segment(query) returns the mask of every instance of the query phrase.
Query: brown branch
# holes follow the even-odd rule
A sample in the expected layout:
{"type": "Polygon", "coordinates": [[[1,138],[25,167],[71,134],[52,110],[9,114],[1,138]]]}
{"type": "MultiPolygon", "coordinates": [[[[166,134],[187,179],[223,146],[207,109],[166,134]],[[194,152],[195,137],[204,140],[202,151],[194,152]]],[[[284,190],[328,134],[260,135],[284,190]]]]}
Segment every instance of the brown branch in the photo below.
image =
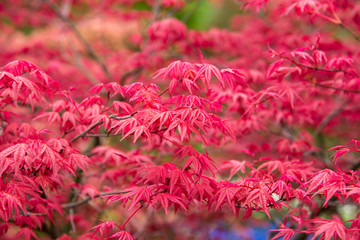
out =
{"type": "Polygon", "coordinates": [[[349,101],[349,99],[348,99],[344,101],[328,115],[326,116],[316,128],[314,132],[314,137],[316,138],[320,133],[323,129],[324,128],[327,126],[330,121],[340,113],[342,112],[346,105],[349,101]]]}
{"type": "Polygon", "coordinates": [[[99,64],[106,75],[110,80],[111,76],[109,71],[105,64],[102,62],[100,58],[95,52],[91,46],[80,33],[73,22],[65,15],[63,14],[56,4],[53,3],[48,0],[40,0],[43,2],[70,28],[81,43],[84,47],[88,55],[92,58],[99,64]]]}
{"type": "Polygon", "coordinates": [[[145,68],[141,67],[137,67],[139,68],[136,68],[132,70],[125,73],[120,79],[120,85],[125,85],[125,82],[127,78],[133,75],[135,76],[136,75],[140,73],[141,73],[141,71],[145,68]]]}
{"type": "MultiPolygon", "coordinates": [[[[103,120],[100,121],[91,126],[86,130],[82,132],[69,141],[72,143],[79,139],[79,138],[84,137],[85,137],[86,134],[95,128],[103,123],[103,120]]],[[[116,115],[112,115],[108,117],[111,119],[122,120],[130,118],[135,115],[139,111],[135,111],[135,112],[129,115],[124,116],[120,117],[117,117],[116,115]]]]}
{"type": "Polygon", "coordinates": [[[345,92],[350,93],[360,93],[360,91],[356,90],[352,90],[340,88],[332,86],[322,84],[315,82],[314,85],[325,88],[327,88],[331,89],[345,92]]]}
{"type": "Polygon", "coordinates": [[[125,192],[119,191],[112,191],[110,192],[101,192],[101,193],[96,195],[92,198],[89,196],[85,198],[82,200],[75,202],[68,203],[64,204],[61,205],[61,207],[66,209],[69,208],[73,208],[84,204],[94,199],[110,195],[117,195],[129,193],[126,190],[125,192]]]}
{"type": "MultiPolygon", "coordinates": [[[[101,120],[90,127],[86,130],[82,132],[69,141],[72,143],[79,139],[79,138],[88,136],[97,137],[99,134],[90,135],[86,134],[95,128],[103,123],[103,121],[101,120]]],[[[121,120],[127,119],[132,117],[136,114],[137,114],[139,110],[136,110],[136,111],[129,115],[118,117],[115,115],[113,115],[109,116],[110,119],[121,120]]],[[[169,90],[169,88],[167,88],[158,95],[159,97],[161,96],[169,90]]],[[[103,137],[111,136],[115,136],[113,135],[108,134],[103,137]]]]}
{"type": "Polygon", "coordinates": [[[354,32],[348,27],[341,22],[339,25],[339,26],[350,34],[358,41],[360,41],[360,35],[359,35],[354,32]]]}
{"type": "MultiPolygon", "coordinates": [[[[101,134],[87,134],[82,137],[114,137],[118,136],[123,135],[122,133],[114,134],[105,133],[101,134]]],[[[153,131],[150,132],[155,134],[160,132],[168,130],[166,129],[168,128],[164,128],[159,130],[153,131]]],[[[131,135],[135,135],[133,134],[135,133],[131,134],[131,135]]],[[[145,133],[141,134],[144,135],[144,134],[145,133]]]]}
{"type": "Polygon", "coordinates": [[[83,137],[89,132],[93,129],[102,124],[103,122],[102,120],[96,123],[92,126],[90,127],[86,130],[82,132],[76,136],[72,139],[71,140],[70,142],[72,143],[79,139],[79,138],[83,137]]]}
{"type": "Polygon", "coordinates": [[[294,64],[300,67],[306,68],[309,69],[316,71],[320,71],[329,72],[333,73],[342,72],[346,74],[348,73],[344,70],[336,69],[328,69],[316,67],[310,66],[295,62],[296,61],[292,61],[294,64]]]}

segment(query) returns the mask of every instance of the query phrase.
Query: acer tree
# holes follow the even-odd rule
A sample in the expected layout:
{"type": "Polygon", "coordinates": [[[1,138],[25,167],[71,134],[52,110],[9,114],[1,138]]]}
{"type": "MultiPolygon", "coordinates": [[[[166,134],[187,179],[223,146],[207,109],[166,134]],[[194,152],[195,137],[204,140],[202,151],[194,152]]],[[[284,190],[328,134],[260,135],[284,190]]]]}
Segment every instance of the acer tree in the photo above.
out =
{"type": "Polygon", "coordinates": [[[152,1],[19,0],[0,3],[0,65],[0,235],[2,239],[212,239],[252,239],[251,226],[269,222],[276,226],[267,233],[267,239],[360,239],[359,118],[360,84],[359,67],[360,45],[360,2],[353,0],[296,0],[196,1],[174,0],[152,1]],[[231,9],[235,10],[227,28],[205,27],[193,23],[218,9],[231,9]]]}

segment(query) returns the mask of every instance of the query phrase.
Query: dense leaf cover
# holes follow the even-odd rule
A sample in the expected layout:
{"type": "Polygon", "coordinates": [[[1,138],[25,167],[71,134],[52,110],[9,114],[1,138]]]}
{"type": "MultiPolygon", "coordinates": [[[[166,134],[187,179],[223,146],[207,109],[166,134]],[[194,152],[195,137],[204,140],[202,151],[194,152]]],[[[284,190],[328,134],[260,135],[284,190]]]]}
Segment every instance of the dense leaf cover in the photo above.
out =
{"type": "Polygon", "coordinates": [[[15,0],[0,3],[0,121],[0,238],[5,239],[185,239],[208,239],[210,230],[218,222],[226,223],[236,233],[253,218],[274,222],[278,227],[269,232],[268,239],[360,239],[360,176],[359,172],[360,68],[360,2],[353,0],[283,0],[209,1],[216,6],[234,5],[237,10],[228,29],[212,28],[202,31],[189,28],[185,23],[205,5],[183,0],[143,1],[91,1],[15,0]],[[99,30],[92,26],[96,21],[101,21],[99,30]],[[353,212],[343,214],[349,207],[353,212]]]}

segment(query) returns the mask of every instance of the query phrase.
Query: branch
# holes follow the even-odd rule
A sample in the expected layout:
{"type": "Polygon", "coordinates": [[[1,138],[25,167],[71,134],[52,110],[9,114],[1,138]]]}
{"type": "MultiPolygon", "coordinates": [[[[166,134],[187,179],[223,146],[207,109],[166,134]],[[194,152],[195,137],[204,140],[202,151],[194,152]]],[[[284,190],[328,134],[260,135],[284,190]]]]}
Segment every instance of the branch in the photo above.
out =
{"type": "Polygon", "coordinates": [[[327,126],[330,121],[340,113],[342,112],[346,105],[349,101],[349,99],[348,99],[344,101],[335,109],[327,116],[325,117],[317,127],[314,132],[314,137],[316,138],[320,133],[323,129],[323,128],[327,126]]]}
{"type": "Polygon", "coordinates": [[[79,138],[83,137],[89,132],[96,127],[102,124],[103,122],[102,120],[96,123],[92,126],[90,127],[86,130],[76,136],[72,139],[71,140],[70,142],[72,143],[79,139],[79,138]]]}
{"type": "MultiPolygon", "coordinates": [[[[86,130],[82,132],[73,138],[70,142],[72,143],[79,139],[79,138],[89,136],[86,134],[95,128],[103,123],[103,121],[101,120],[90,127],[86,130]]],[[[113,115],[109,116],[110,119],[121,120],[127,119],[132,117],[136,114],[137,114],[139,110],[136,110],[136,111],[129,115],[118,117],[115,115],[113,115]]],[[[167,88],[159,94],[158,93],[159,98],[161,96],[169,90],[169,88],[167,88]]],[[[92,135],[88,134],[93,137],[98,135],[101,136],[98,134],[92,135]]],[[[109,134],[105,135],[108,136],[112,136],[109,134]]]]}
{"type": "Polygon", "coordinates": [[[345,74],[350,74],[346,71],[341,69],[328,69],[322,68],[306,65],[299,63],[292,59],[288,57],[284,56],[279,56],[282,58],[290,62],[299,67],[300,67],[316,71],[321,71],[325,72],[334,73],[343,72],[345,74]]]}
{"type": "Polygon", "coordinates": [[[129,192],[116,191],[112,191],[110,192],[101,192],[101,193],[96,195],[92,198],[89,196],[85,198],[82,200],[75,202],[68,203],[60,205],[62,206],[60,207],[67,209],[65,208],[70,208],[70,209],[84,204],[96,198],[99,198],[105,196],[112,195],[116,195],[125,194],[129,192]]]}
{"type": "Polygon", "coordinates": [[[111,77],[108,69],[106,66],[95,52],[91,46],[84,38],[77,29],[75,25],[68,17],[63,14],[56,4],[53,3],[48,0],[40,0],[43,2],[70,28],[81,43],[84,47],[86,51],[89,55],[92,58],[100,65],[109,80],[111,77]]]}
{"type": "Polygon", "coordinates": [[[295,62],[296,61],[292,61],[294,64],[300,67],[306,68],[309,69],[316,71],[320,71],[329,72],[333,73],[342,72],[346,74],[348,73],[344,70],[336,69],[328,69],[316,67],[310,66],[295,62]]]}
{"type": "Polygon", "coordinates": [[[360,93],[360,91],[356,90],[343,89],[341,88],[331,86],[320,84],[316,82],[313,84],[320,87],[332,89],[345,92],[350,93],[360,93]]]}
{"type": "Polygon", "coordinates": [[[141,71],[145,68],[141,67],[138,67],[134,69],[125,73],[120,79],[120,85],[125,85],[125,82],[127,78],[133,75],[135,76],[136,75],[140,73],[141,73],[141,71]]]}
{"type": "MultiPolygon", "coordinates": [[[[103,123],[103,121],[101,120],[90,127],[86,130],[82,132],[69,141],[72,143],[79,139],[79,138],[84,137],[85,137],[86,134],[95,128],[103,123]]],[[[109,116],[109,118],[118,120],[122,120],[130,118],[135,115],[138,111],[135,111],[135,112],[129,115],[124,116],[120,117],[118,117],[115,115],[113,115],[109,116]]]]}
{"type": "MultiPolygon", "coordinates": [[[[114,134],[104,133],[101,133],[97,134],[87,134],[82,137],[114,137],[123,135],[122,133],[114,134]]],[[[155,134],[157,133],[160,133],[162,131],[166,131],[167,129],[168,128],[163,128],[163,129],[152,131],[150,132],[155,134]]],[[[131,135],[135,135],[133,134],[135,133],[131,134],[131,135]]]]}
{"type": "Polygon", "coordinates": [[[339,25],[339,26],[350,34],[358,41],[360,41],[360,36],[354,32],[348,27],[341,22],[339,25]]]}

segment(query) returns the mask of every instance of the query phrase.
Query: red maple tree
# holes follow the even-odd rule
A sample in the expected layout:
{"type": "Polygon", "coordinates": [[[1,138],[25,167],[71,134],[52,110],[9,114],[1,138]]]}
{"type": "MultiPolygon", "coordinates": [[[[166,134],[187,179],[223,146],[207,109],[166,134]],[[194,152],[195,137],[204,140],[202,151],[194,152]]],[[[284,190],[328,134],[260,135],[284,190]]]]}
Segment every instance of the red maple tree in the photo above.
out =
{"type": "Polygon", "coordinates": [[[0,238],[5,239],[196,239],[229,239],[233,236],[251,239],[248,226],[271,221],[277,226],[268,233],[268,239],[360,239],[360,181],[358,153],[360,149],[359,131],[360,55],[360,3],[355,0],[267,0],[225,1],[145,0],[99,1],[41,0],[33,1],[15,0],[0,3],[0,65],[0,238]],[[191,18],[209,8],[209,4],[216,8],[236,8],[229,28],[212,27],[202,31],[191,28],[191,18]]]}

